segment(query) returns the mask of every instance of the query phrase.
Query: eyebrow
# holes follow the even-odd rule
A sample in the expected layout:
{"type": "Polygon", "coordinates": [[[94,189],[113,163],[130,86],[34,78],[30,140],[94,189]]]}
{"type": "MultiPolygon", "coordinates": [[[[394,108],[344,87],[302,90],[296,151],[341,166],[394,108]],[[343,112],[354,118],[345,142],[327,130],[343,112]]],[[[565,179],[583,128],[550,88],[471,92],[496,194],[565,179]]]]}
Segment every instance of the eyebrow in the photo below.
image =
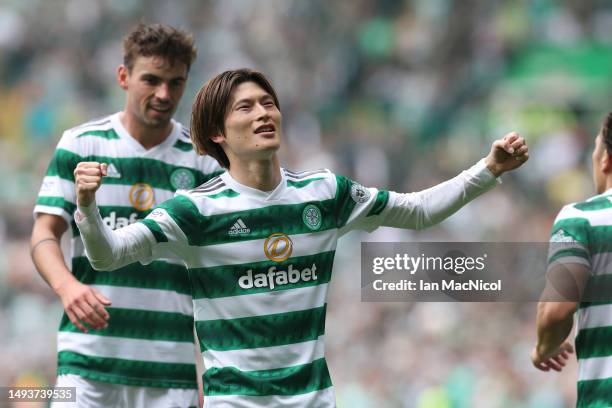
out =
{"type": "MultiPolygon", "coordinates": [[[[141,78],[152,77],[152,78],[163,79],[162,77],[153,73],[147,72],[145,72],[141,74],[141,78]]],[[[169,81],[181,80],[186,81],[186,77],[181,75],[174,77],[169,79],[169,81]]]]}

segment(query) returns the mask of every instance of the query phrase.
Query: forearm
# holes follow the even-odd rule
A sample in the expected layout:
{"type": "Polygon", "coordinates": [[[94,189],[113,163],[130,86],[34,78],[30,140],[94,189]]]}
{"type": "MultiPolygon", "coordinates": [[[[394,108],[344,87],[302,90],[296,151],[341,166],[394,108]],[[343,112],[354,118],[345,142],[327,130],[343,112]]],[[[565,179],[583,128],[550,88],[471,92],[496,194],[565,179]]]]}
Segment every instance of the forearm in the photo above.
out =
{"type": "Polygon", "coordinates": [[[403,228],[422,229],[436,224],[453,214],[466,204],[498,184],[496,178],[487,168],[483,159],[469,169],[461,173],[455,177],[431,188],[416,193],[402,194],[395,193],[393,204],[389,209],[383,222],[384,226],[403,228]]]}
{"type": "Polygon", "coordinates": [[[75,219],[77,225],[80,231],[86,254],[92,266],[98,270],[113,270],[151,256],[152,241],[143,225],[135,224],[113,231],[103,222],[98,209],[94,202],[90,206],[86,207],[79,206],[75,219]]]}
{"type": "Polygon", "coordinates": [[[565,340],[570,335],[573,325],[573,311],[567,309],[560,313],[554,309],[558,302],[540,302],[538,305],[537,328],[537,338],[536,349],[539,355],[546,356],[554,352],[565,340]]]}
{"type": "Polygon", "coordinates": [[[61,286],[76,279],[72,274],[65,262],[61,251],[59,239],[52,237],[40,237],[35,234],[32,238],[31,253],[32,260],[39,274],[57,294],[61,286]]]}

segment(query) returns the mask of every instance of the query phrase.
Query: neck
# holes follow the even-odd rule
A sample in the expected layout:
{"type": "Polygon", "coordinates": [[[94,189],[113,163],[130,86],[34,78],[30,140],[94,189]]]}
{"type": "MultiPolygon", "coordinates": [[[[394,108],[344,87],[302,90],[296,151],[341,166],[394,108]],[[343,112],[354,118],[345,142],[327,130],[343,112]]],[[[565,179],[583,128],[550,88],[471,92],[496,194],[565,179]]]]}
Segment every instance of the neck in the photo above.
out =
{"type": "Polygon", "coordinates": [[[231,162],[229,173],[233,178],[241,184],[262,191],[272,191],[278,186],[281,181],[280,167],[278,157],[275,153],[271,158],[262,160],[255,160],[246,162],[236,161],[231,162]]]}
{"type": "Polygon", "coordinates": [[[166,125],[158,127],[153,127],[147,126],[125,111],[120,113],[120,120],[122,124],[131,136],[135,139],[147,150],[152,148],[160,144],[165,141],[172,131],[173,126],[170,120],[166,125]]]}

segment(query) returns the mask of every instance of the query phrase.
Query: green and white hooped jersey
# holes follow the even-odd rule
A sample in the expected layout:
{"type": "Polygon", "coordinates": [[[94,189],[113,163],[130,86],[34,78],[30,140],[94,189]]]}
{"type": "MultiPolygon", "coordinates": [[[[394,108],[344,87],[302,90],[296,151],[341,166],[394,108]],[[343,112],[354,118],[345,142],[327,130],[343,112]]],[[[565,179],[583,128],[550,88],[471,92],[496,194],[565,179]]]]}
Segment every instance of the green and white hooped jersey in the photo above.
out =
{"type": "Polygon", "coordinates": [[[88,334],[81,333],[64,314],[58,332],[58,374],[77,374],[93,380],[129,385],[174,388],[197,388],[194,359],[192,306],[190,285],[186,270],[181,262],[161,259],[146,266],[136,263],[123,267],[121,273],[96,273],[85,256],[82,242],[73,219],[76,203],[73,171],[79,161],[95,161],[108,163],[108,174],[97,194],[100,211],[105,223],[112,229],[118,229],[145,217],[155,205],[173,197],[176,189],[190,189],[207,181],[222,172],[214,158],[197,156],[192,147],[187,129],[177,122],[173,122],[173,132],[162,144],[147,150],[130,136],[119,120],[119,113],[67,130],[61,138],[43,181],[34,212],[60,215],[71,225],[72,237],[71,247],[72,271],[79,281],[95,287],[112,301],[108,328],[103,330],[90,330],[88,334]]]}
{"type": "MultiPolygon", "coordinates": [[[[556,263],[575,263],[585,265],[590,271],[589,286],[594,288],[608,286],[612,276],[612,258],[610,253],[612,246],[612,190],[583,202],[567,205],[560,212],[555,221],[551,236],[551,249],[549,257],[549,265],[556,263]]],[[[582,301],[577,312],[577,331],[575,342],[578,361],[578,394],[577,407],[612,407],[612,301],[593,302],[582,301]]]]}
{"type": "Polygon", "coordinates": [[[327,294],[338,237],[353,229],[373,230],[379,225],[391,200],[388,192],[362,186],[326,170],[296,173],[281,169],[282,181],[274,191],[265,193],[239,184],[226,173],[191,191],[178,192],[175,198],[159,206],[142,222],[152,233],[149,237],[153,245],[151,259],[172,255],[186,261],[192,287],[195,323],[205,369],[203,380],[206,406],[259,407],[335,407],[334,393],[324,354],[324,343],[327,294]]]}

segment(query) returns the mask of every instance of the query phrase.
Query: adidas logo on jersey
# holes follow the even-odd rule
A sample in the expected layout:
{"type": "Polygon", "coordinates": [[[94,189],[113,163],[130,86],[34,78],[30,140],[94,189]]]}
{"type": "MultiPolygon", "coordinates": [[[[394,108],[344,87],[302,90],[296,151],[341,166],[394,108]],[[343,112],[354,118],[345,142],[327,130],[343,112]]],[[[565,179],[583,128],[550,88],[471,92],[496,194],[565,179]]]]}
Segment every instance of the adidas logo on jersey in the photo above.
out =
{"type": "Polygon", "coordinates": [[[114,178],[121,178],[121,175],[113,164],[111,163],[107,168],[107,176],[105,177],[114,178]]]}
{"type": "Polygon", "coordinates": [[[242,220],[240,217],[230,228],[228,232],[228,235],[232,236],[243,235],[249,234],[251,231],[242,220]]]}

